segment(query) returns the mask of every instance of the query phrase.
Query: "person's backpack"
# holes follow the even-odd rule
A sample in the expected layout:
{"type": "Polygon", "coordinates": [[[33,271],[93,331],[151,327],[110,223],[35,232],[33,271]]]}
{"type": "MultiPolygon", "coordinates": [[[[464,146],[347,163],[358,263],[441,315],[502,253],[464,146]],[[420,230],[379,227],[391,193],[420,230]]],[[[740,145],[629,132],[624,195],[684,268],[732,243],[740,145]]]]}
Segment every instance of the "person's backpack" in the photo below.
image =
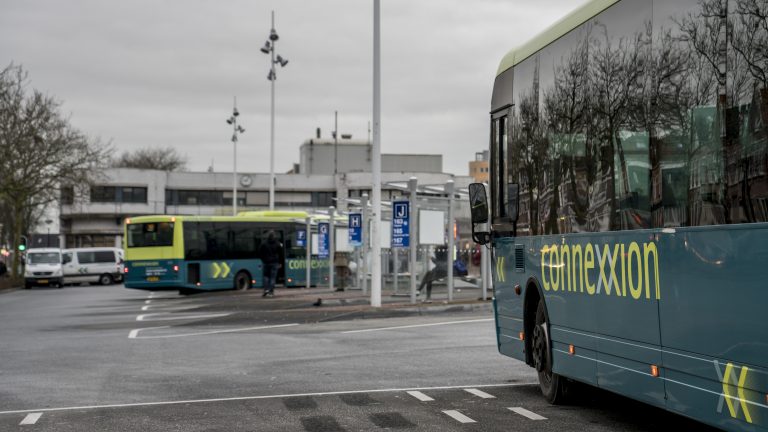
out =
{"type": "Polygon", "coordinates": [[[465,264],[461,260],[457,260],[455,261],[454,262],[454,275],[457,276],[464,276],[468,275],[468,271],[465,264]]]}

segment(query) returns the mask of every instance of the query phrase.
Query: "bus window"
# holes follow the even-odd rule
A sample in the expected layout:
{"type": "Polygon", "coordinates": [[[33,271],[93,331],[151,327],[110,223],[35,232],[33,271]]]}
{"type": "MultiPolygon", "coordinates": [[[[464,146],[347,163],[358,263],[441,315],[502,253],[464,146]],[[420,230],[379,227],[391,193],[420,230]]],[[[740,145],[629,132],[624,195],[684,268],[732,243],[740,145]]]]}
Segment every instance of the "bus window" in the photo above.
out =
{"type": "Polygon", "coordinates": [[[129,248],[136,247],[173,246],[173,241],[174,223],[168,222],[158,222],[156,223],[138,223],[128,225],[128,238],[127,242],[129,248]]]}

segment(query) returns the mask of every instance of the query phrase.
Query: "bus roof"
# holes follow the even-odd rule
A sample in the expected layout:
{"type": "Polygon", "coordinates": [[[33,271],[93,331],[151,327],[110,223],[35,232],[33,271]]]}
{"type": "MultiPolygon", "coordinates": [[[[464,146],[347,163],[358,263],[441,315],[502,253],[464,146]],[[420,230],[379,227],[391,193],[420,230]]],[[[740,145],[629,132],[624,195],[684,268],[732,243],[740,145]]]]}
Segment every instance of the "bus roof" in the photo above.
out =
{"type": "Polygon", "coordinates": [[[497,72],[497,76],[512,67],[520,63],[527,58],[598,14],[620,0],[589,0],[579,7],[547,28],[543,31],[525,43],[508,52],[502,59],[497,72]]]}
{"type": "Polygon", "coordinates": [[[160,215],[140,216],[126,219],[126,223],[142,223],[184,221],[191,221],[222,222],[238,220],[240,221],[263,222],[302,222],[310,215],[306,212],[300,211],[251,211],[239,213],[237,216],[208,216],[160,215]]]}

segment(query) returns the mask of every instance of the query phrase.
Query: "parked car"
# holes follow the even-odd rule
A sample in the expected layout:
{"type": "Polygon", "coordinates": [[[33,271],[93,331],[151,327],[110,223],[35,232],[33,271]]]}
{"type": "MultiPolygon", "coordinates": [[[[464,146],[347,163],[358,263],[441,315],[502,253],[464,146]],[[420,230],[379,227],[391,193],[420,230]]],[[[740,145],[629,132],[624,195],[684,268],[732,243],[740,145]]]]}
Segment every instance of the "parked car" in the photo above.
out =
{"type": "Polygon", "coordinates": [[[110,285],[116,282],[122,281],[123,274],[124,260],[123,250],[119,248],[99,247],[87,248],[66,249],[62,251],[64,278],[64,282],[68,284],[93,283],[98,283],[102,285],[110,285]]]}
{"type": "Polygon", "coordinates": [[[35,285],[63,287],[63,278],[62,255],[61,249],[56,248],[29,249],[26,254],[26,262],[24,270],[25,288],[29,289],[35,285]]]}

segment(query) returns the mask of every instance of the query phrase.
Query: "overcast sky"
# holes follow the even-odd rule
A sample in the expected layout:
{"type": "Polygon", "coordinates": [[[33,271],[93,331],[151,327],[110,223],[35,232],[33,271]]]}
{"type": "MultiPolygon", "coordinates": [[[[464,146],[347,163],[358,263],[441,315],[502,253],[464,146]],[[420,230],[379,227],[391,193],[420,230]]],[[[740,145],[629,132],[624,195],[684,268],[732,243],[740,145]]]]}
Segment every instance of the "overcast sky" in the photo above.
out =
{"type": "MultiPolygon", "coordinates": [[[[372,112],[372,0],[253,0],[249,1],[155,0],[108,1],[104,0],[0,0],[0,67],[19,63],[29,72],[32,86],[60,99],[73,124],[87,134],[111,142],[118,152],[144,147],[171,146],[187,156],[189,170],[204,171],[213,163],[216,171],[232,171],[231,127],[225,123],[236,95],[244,132],[238,146],[238,171],[269,172],[269,57],[259,51],[270,31],[270,11],[276,11],[277,53],[290,60],[276,80],[276,172],[286,172],[299,158],[299,146],[320,127],[325,138],[330,136],[336,109],[339,113],[339,131],[366,140],[372,112]]],[[[445,172],[467,175],[467,162],[488,145],[488,115],[494,74],[503,55],[581,4],[583,0],[382,0],[382,153],[442,153],[445,172]]]]}

